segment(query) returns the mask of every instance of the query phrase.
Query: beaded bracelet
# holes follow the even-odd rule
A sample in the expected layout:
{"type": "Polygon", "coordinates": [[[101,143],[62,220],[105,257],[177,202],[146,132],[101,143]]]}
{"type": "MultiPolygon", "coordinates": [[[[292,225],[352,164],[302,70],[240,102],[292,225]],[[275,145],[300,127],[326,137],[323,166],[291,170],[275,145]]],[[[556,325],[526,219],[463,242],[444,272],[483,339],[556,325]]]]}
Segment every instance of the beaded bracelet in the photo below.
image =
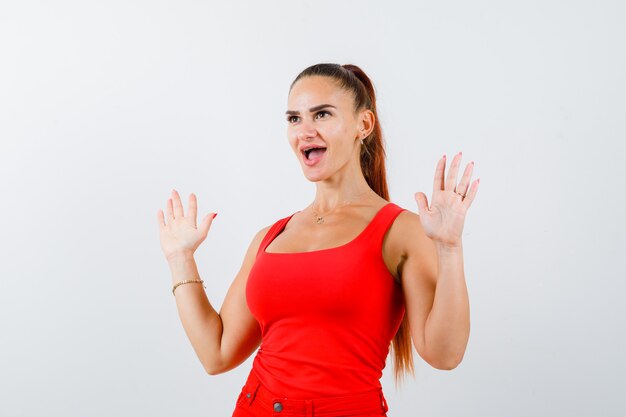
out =
{"type": "MultiPolygon", "coordinates": [[[[172,289],[172,293],[175,295],[174,290],[180,285],[188,283],[201,283],[205,282],[201,279],[197,280],[184,280],[179,282],[174,285],[172,289]]],[[[205,288],[207,287],[203,285],[204,289],[205,288]]]]}

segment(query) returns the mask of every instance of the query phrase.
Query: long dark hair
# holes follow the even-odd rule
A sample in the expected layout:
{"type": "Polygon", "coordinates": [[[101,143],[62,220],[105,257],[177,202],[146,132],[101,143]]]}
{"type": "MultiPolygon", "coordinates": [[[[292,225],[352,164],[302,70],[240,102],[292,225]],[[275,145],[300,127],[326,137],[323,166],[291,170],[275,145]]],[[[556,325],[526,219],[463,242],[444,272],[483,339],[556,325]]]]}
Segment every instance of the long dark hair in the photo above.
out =
{"type": "MultiPolygon", "coordinates": [[[[290,85],[290,92],[296,82],[302,78],[310,76],[324,76],[332,79],[342,88],[352,93],[354,98],[354,111],[357,112],[363,109],[370,109],[375,115],[375,124],[373,130],[368,137],[364,138],[360,154],[360,165],[365,178],[369,186],[382,198],[389,201],[389,196],[386,178],[385,160],[386,156],[381,126],[379,122],[376,105],[376,97],[374,87],[371,81],[360,67],[350,64],[341,65],[333,63],[320,63],[308,67],[299,74],[290,85]]],[[[392,341],[392,350],[394,354],[394,373],[397,384],[407,372],[414,374],[414,368],[411,336],[406,312],[401,324],[392,341]]]]}

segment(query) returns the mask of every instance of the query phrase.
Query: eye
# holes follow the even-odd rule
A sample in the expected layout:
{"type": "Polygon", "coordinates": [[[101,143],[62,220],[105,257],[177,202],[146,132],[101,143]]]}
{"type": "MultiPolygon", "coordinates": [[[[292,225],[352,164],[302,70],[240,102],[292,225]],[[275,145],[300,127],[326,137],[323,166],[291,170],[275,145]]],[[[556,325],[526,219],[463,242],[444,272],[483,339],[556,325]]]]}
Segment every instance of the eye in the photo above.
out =
{"type": "MultiPolygon", "coordinates": [[[[286,119],[288,123],[294,123],[293,118],[298,118],[298,116],[292,115],[291,115],[286,118],[286,119]]],[[[330,115],[331,115],[331,113],[325,110],[321,110],[316,113],[316,117],[321,114],[330,115]]]]}
{"type": "Polygon", "coordinates": [[[325,110],[322,110],[318,112],[317,111],[316,115],[323,114],[331,115],[329,114],[331,113],[325,110]]]}

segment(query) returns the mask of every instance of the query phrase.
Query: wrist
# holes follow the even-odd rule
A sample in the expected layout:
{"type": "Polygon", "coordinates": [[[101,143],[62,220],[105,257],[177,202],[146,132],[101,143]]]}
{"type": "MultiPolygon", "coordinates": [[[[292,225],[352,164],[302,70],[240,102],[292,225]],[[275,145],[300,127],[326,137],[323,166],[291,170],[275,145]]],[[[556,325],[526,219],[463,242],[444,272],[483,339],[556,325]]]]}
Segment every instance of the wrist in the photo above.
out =
{"type": "Polygon", "coordinates": [[[444,243],[436,241],[435,244],[438,253],[441,254],[457,254],[462,253],[463,249],[461,241],[456,244],[452,244],[444,243]]]}
{"type": "Polygon", "coordinates": [[[166,258],[168,263],[172,264],[175,263],[185,262],[194,259],[193,255],[194,255],[192,251],[179,251],[181,252],[176,252],[168,255],[166,258]]]}
{"type": "Polygon", "coordinates": [[[194,279],[198,278],[198,272],[196,263],[192,253],[179,253],[181,254],[173,255],[168,257],[168,264],[172,277],[172,281],[174,284],[185,279],[194,279]]]}

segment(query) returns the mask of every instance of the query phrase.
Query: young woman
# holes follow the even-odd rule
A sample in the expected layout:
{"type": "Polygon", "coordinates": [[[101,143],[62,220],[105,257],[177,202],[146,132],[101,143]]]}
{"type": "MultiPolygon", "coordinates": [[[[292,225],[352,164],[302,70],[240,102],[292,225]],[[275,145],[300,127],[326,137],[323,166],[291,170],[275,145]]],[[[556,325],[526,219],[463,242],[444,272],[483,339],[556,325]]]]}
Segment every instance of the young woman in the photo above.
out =
{"type": "Polygon", "coordinates": [[[387,408],[380,382],[387,355],[393,346],[396,379],[413,370],[412,346],[433,368],[451,370],[462,361],[470,332],[469,303],[463,268],[462,233],[465,215],[477,193],[478,179],[470,184],[473,162],[467,165],[460,182],[456,183],[462,153],[455,155],[444,180],[445,154],[437,164],[431,205],[423,192],[415,193],[419,215],[390,202],[386,182],[382,130],[377,118],[375,91],[370,79],[355,65],[317,64],[303,70],[290,86],[286,116],[288,141],[308,180],[316,183],[315,199],[308,206],[258,231],[250,243],[241,268],[229,289],[219,313],[211,306],[201,285],[183,285],[201,282],[192,254],[206,237],[216,213],[209,214],[196,227],[197,199],[190,193],[186,215],[176,189],[167,201],[167,225],[162,210],[157,211],[161,245],[172,272],[175,298],[183,327],[207,373],[214,375],[236,368],[258,348],[251,370],[239,395],[233,416],[386,416],[387,408]]]}

